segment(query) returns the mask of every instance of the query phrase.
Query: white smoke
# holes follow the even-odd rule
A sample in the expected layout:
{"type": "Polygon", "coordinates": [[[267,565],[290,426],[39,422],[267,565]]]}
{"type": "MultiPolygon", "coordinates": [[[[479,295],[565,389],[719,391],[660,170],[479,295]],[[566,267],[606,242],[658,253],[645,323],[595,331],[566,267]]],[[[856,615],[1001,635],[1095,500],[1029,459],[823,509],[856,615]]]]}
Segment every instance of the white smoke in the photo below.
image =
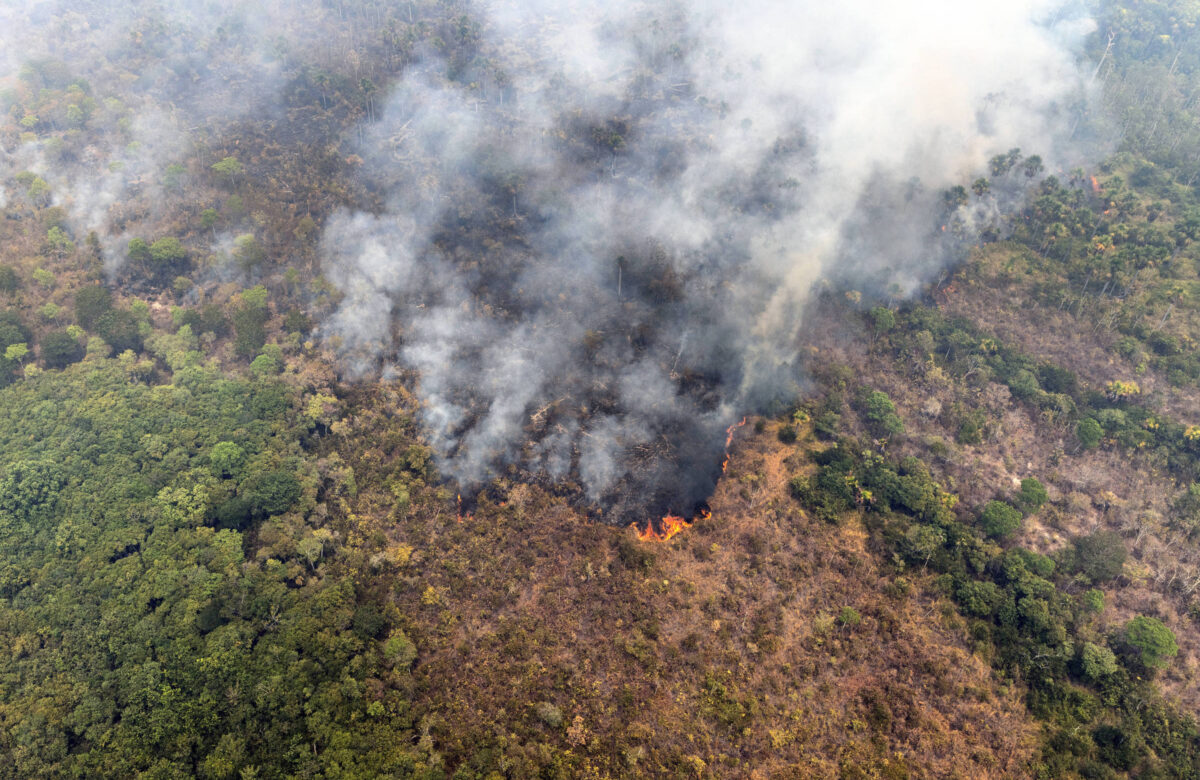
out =
{"type": "Polygon", "coordinates": [[[683,512],[711,486],[713,453],[733,416],[794,389],[797,329],[814,280],[856,274],[866,286],[911,289],[951,258],[931,237],[941,190],[979,175],[990,157],[1017,146],[1040,154],[1052,165],[1072,154],[1065,136],[1084,93],[1078,52],[1092,22],[1062,2],[780,2],[753,0],[745,3],[559,2],[492,3],[485,14],[479,69],[450,78],[436,57],[406,74],[361,150],[374,180],[391,194],[385,214],[340,214],[329,222],[324,238],[327,273],[347,297],[325,329],[356,372],[370,371],[378,360],[396,360],[417,373],[428,432],[447,474],[474,486],[512,465],[553,476],[576,473],[591,499],[626,510],[639,500],[683,512]]]}

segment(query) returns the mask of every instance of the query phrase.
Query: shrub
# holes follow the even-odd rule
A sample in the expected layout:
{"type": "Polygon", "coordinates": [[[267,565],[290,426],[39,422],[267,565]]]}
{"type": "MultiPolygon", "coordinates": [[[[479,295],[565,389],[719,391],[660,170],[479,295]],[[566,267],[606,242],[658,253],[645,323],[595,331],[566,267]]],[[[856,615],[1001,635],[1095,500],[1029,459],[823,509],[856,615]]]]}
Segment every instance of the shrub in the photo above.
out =
{"type": "Polygon", "coordinates": [[[959,421],[955,436],[956,442],[965,445],[974,445],[982,442],[987,429],[988,421],[982,410],[973,410],[962,415],[959,421]]]}
{"type": "Polygon", "coordinates": [[[1077,390],[1078,380],[1074,373],[1066,369],[1050,364],[1041,364],[1038,369],[1038,377],[1042,386],[1047,392],[1056,393],[1072,394],[1077,390]]]}
{"type": "Polygon", "coordinates": [[[1105,604],[1105,597],[1103,591],[1098,589],[1093,588],[1088,590],[1081,595],[1081,603],[1087,611],[1098,613],[1103,611],[1105,604]]]}
{"type": "Polygon", "coordinates": [[[1094,582],[1104,582],[1112,579],[1120,574],[1127,554],[1124,544],[1116,533],[1106,530],[1099,530],[1087,536],[1080,537],[1075,540],[1076,567],[1094,582]]]}
{"type": "Polygon", "coordinates": [[[289,333],[296,332],[302,335],[307,335],[312,330],[313,324],[312,320],[301,311],[293,308],[288,311],[283,320],[283,329],[285,333],[289,333]]]}
{"type": "Polygon", "coordinates": [[[539,702],[535,707],[535,711],[539,719],[543,721],[547,726],[556,729],[562,726],[563,722],[563,715],[561,709],[555,705],[549,702],[539,702]]]}
{"type": "Polygon", "coordinates": [[[1032,398],[1041,391],[1037,378],[1028,370],[1022,369],[1017,371],[1013,378],[1009,381],[1008,385],[1014,397],[1024,400],[1032,398]]]}
{"type": "Polygon", "coordinates": [[[228,335],[230,328],[229,322],[221,308],[215,304],[207,304],[201,309],[179,309],[175,319],[177,326],[189,325],[191,329],[197,335],[210,332],[219,338],[228,335]]]}
{"type": "Polygon", "coordinates": [[[1119,431],[1128,425],[1128,418],[1123,410],[1111,408],[1100,410],[1097,415],[1097,419],[1104,431],[1111,434],[1119,431]]]}
{"type": "Polygon", "coordinates": [[[827,441],[836,438],[841,420],[840,415],[831,411],[826,411],[816,417],[814,421],[814,431],[819,438],[827,441]]]}
{"type": "Polygon", "coordinates": [[[1034,513],[1050,499],[1047,492],[1041,481],[1031,477],[1022,480],[1017,502],[1028,515],[1034,513]]]}
{"type": "Polygon", "coordinates": [[[15,292],[20,287],[20,280],[16,272],[11,266],[5,265],[0,265],[0,292],[7,293],[15,292]]]}
{"type": "Polygon", "coordinates": [[[1099,444],[1103,435],[1103,430],[1100,425],[1095,419],[1089,417],[1080,421],[1076,427],[1076,436],[1080,442],[1084,449],[1095,449],[1099,444]]]}
{"type": "Polygon", "coordinates": [[[395,629],[384,644],[383,651],[385,657],[393,667],[407,670],[411,667],[417,656],[417,649],[415,645],[402,629],[395,629]]]}

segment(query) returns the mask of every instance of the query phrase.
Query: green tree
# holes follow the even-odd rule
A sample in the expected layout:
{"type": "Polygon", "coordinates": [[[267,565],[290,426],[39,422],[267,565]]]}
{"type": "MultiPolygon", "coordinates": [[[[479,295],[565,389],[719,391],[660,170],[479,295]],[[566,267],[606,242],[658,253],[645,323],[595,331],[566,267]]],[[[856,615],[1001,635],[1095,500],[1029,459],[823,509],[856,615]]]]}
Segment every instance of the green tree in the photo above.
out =
{"type": "Polygon", "coordinates": [[[5,349],[4,355],[4,359],[18,363],[22,362],[29,352],[27,344],[23,343],[9,344],[5,349]]]}
{"type": "Polygon", "coordinates": [[[299,333],[303,336],[308,334],[312,330],[313,324],[311,319],[298,309],[293,308],[288,311],[283,320],[283,330],[287,333],[299,333]]]}
{"type": "Polygon", "coordinates": [[[1095,583],[1103,583],[1116,577],[1122,572],[1127,553],[1123,542],[1117,534],[1108,530],[1098,530],[1088,535],[1077,538],[1074,544],[1075,559],[1077,568],[1095,583]]]}
{"type": "Polygon", "coordinates": [[[967,191],[962,185],[956,185],[943,192],[943,201],[948,211],[953,211],[968,204],[969,198],[967,191]]]}
{"type": "Polygon", "coordinates": [[[243,174],[245,169],[242,163],[236,157],[228,156],[210,166],[214,173],[223,181],[228,184],[232,184],[235,180],[243,174]]]}
{"type": "Polygon", "coordinates": [[[253,357],[260,351],[266,340],[266,332],[265,325],[269,318],[269,311],[265,308],[244,303],[234,309],[233,316],[233,326],[235,334],[234,343],[234,349],[237,354],[244,357],[253,357]]]}
{"type": "Polygon", "coordinates": [[[301,486],[293,473],[283,470],[276,470],[251,478],[248,482],[246,489],[255,509],[265,516],[280,514],[288,510],[301,497],[301,486]]]}
{"type": "Polygon", "coordinates": [[[210,452],[210,460],[214,473],[221,477],[235,477],[239,474],[246,459],[246,455],[243,449],[233,442],[223,441],[215,444],[210,452]]]}
{"type": "Polygon", "coordinates": [[[188,253],[177,238],[171,237],[157,239],[149,248],[150,259],[157,265],[163,267],[170,267],[186,259],[188,253]]]}
{"type": "Polygon", "coordinates": [[[260,354],[251,362],[250,369],[252,374],[257,377],[262,378],[272,376],[279,373],[279,365],[276,359],[270,355],[264,354],[260,354]]]}
{"type": "Polygon", "coordinates": [[[401,629],[395,629],[384,643],[383,652],[386,659],[395,667],[408,669],[417,658],[417,648],[405,632],[401,629]]]}
{"type": "Polygon", "coordinates": [[[28,185],[26,193],[32,203],[39,206],[43,206],[49,203],[51,194],[51,189],[47,182],[41,177],[35,177],[28,185]]]}
{"type": "Polygon", "coordinates": [[[58,466],[48,462],[18,460],[9,462],[6,469],[0,473],[0,510],[14,516],[24,519],[31,519],[35,511],[53,503],[66,483],[66,477],[58,466]]]}
{"type": "Polygon", "coordinates": [[[1001,601],[1000,590],[993,582],[969,580],[960,584],[954,593],[954,598],[965,614],[976,617],[986,617],[992,614],[997,603],[1001,601]]]}
{"type": "Polygon", "coordinates": [[[39,286],[46,290],[52,289],[56,283],[56,279],[53,273],[43,268],[39,267],[33,271],[32,276],[39,286]]]}
{"type": "Polygon", "coordinates": [[[249,273],[259,267],[266,260],[266,253],[263,247],[252,234],[244,234],[236,237],[234,241],[233,257],[239,266],[244,272],[249,273]]]}
{"type": "Polygon", "coordinates": [[[47,368],[61,369],[82,359],[84,355],[84,346],[66,330],[58,330],[46,334],[41,340],[39,345],[42,358],[47,368]]]}
{"type": "Polygon", "coordinates": [[[1177,655],[1178,647],[1173,632],[1159,620],[1152,617],[1139,615],[1128,621],[1123,628],[1120,637],[1128,653],[1146,670],[1151,672],[1165,667],[1170,659],[1177,655]]]}
{"type": "Polygon", "coordinates": [[[1080,597],[1080,602],[1084,609],[1090,612],[1098,613],[1103,611],[1105,606],[1105,599],[1103,590],[1093,588],[1084,592],[1080,597]]]}
{"type": "Polygon", "coordinates": [[[880,306],[876,306],[869,311],[875,338],[889,332],[894,329],[896,325],[896,321],[894,313],[888,308],[880,306]]]}
{"type": "Polygon", "coordinates": [[[906,545],[912,557],[921,561],[923,566],[927,566],[929,559],[941,549],[946,541],[945,533],[938,527],[927,525],[913,525],[906,534],[906,545]]]}
{"type": "Polygon", "coordinates": [[[24,325],[16,311],[9,309],[0,312],[0,349],[12,344],[30,342],[33,333],[24,325]]]}
{"type": "Polygon", "coordinates": [[[317,224],[310,215],[305,215],[298,223],[296,228],[294,229],[293,234],[299,241],[305,241],[317,230],[317,224]]]}
{"type": "Polygon", "coordinates": [[[852,607],[848,606],[844,606],[840,611],[837,617],[837,622],[843,629],[852,628],[860,624],[862,620],[861,613],[852,607]]]}
{"type": "Polygon", "coordinates": [[[219,217],[217,210],[213,208],[205,208],[200,215],[202,228],[210,231],[214,230],[219,217]]]}
{"type": "Polygon", "coordinates": [[[75,244],[61,227],[56,226],[51,228],[47,231],[46,242],[46,249],[48,253],[60,258],[65,257],[75,251],[75,244]]]}
{"type": "Polygon", "coordinates": [[[139,237],[135,237],[128,243],[126,255],[129,261],[139,264],[145,264],[149,262],[150,258],[150,248],[146,241],[139,237]]]}
{"type": "MultiPolygon", "coordinates": [[[[214,475],[210,456],[219,443],[237,441],[265,470],[244,485],[259,513],[287,511],[317,477],[315,458],[304,454],[298,439],[308,427],[292,418],[299,400],[288,387],[241,381],[199,364],[177,370],[166,385],[131,382],[126,362],[96,356],[85,365],[42,374],[0,390],[0,613],[7,627],[0,662],[4,707],[0,775],[15,777],[253,777],[328,774],[349,777],[411,777],[415,755],[404,688],[415,650],[409,642],[387,654],[355,624],[362,605],[354,580],[359,564],[309,577],[305,551],[327,559],[337,550],[326,529],[295,535],[317,543],[299,552],[280,522],[260,538],[204,526],[209,506],[234,486],[214,475]],[[373,695],[367,681],[391,679],[373,695]],[[263,396],[280,396],[281,403],[263,404],[263,396]]],[[[386,621],[363,619],[382,637],[393,627],[386,621]]]]}
{"type": "Polygon", "coordinates": [[[265,309],[267,305],[268,295],[268,290],[260,284],[244,290],[240,293],[239,298],[242,304],[260,309],[265,309]]]}
{"type": "Polygon", "coordinates": [[[890,436],[903,432],[904,426],[896,412],[895,406],[891,400],[885,393],[878,391],[872,391],[866,397],[864,404],[866,418],[875,434],[882,436],[890,436]]]}
{"type": "Polygon", "coordinates": [[[1090,642],[1085,642],[1080,657],[1080,665],[1084,678],[1092,682],[1101,682],[1118,671],[1119,667],[1115,655],[1109,648],[1097,645],[1090,642]]]}
{"type": "Polygon", "coordinates": [[[97,285],[82,288],[76,293],[75,304],[75,313],[78,324],[88,330],[92,330],[103,315],[112,309],[113,302],[111,292],[105,287],[97,285]]]}
{"type": "Polygon", "coordinates": [[[1019,511],[1007,503],[993,499],[987,503],[980,515],[980,523],[986,533],[991,537],[1002,539],[1010,537],[1020,528],[1022,516],[1019,511]]]}
{"type": "Polygon", "coordinates": [[[186,168],[182,165],[178,163],[170,163],[164,170],[162,182],[164,186],[170,189],[176,189],[180,186],[183,177],[186,172],[186,168]]]}
{"type": "Polygon", "coordinates": [[[142,336],[137,320],[129,310],[114,308],[101,315],[97,321],[95,328],[96,332],[113,350],[118,355],[127,350],[140,353],[143,345],[142,336]]]}

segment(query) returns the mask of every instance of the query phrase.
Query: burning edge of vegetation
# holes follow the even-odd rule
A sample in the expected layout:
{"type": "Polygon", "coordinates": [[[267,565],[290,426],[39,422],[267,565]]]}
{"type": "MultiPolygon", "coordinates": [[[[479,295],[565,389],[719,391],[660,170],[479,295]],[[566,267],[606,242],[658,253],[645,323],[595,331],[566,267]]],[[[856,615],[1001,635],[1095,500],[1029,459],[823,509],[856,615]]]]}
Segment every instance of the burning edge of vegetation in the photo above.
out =
{"type": "MultiPolygon", "coordinates": [[[[695,509],[691,519],[669,513],[657,520],[652,519],[647,522],[644,528],[640,528],[638,523],[631,523],[630,527],[636,529],[638,538],[642,541],[666,542],[693,524],[696,518],[707,519],[713,516],[708,504],[702,504],[695,509]]],[[[721,468],[722,475],[726,472],[730,461],[729,451],[733,441],[735,431],[747,423],[748,417],[743,418],[726,429],[726,438],[721,468]]]]}

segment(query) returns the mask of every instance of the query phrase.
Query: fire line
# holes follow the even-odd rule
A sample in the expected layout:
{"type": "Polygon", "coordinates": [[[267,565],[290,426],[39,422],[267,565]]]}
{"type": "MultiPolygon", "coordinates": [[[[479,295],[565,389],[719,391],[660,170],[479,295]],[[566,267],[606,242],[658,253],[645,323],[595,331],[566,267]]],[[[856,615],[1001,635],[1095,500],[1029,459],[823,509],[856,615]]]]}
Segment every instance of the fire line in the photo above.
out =
{"type": "MultiPolygon", "coordinates": [[[[636,522],[629,525],[637,531],[638,538],[643,541],[654,541],[663,542],[667,541],[692,525],[696,518],[707,519],[713,515],[707,507],[702,507],[693,518],[689,519],[678,515],[668,514],[656,522],[653,520],[649,521],[644,529],[639,529],[636,522]]],[[[721,470],[722,474],[726,473],[730,460],[729,449],[733,440],[735,430],[745,425],[748,418],[744,416],[741,421],[728,427],[721,470]]]]}

